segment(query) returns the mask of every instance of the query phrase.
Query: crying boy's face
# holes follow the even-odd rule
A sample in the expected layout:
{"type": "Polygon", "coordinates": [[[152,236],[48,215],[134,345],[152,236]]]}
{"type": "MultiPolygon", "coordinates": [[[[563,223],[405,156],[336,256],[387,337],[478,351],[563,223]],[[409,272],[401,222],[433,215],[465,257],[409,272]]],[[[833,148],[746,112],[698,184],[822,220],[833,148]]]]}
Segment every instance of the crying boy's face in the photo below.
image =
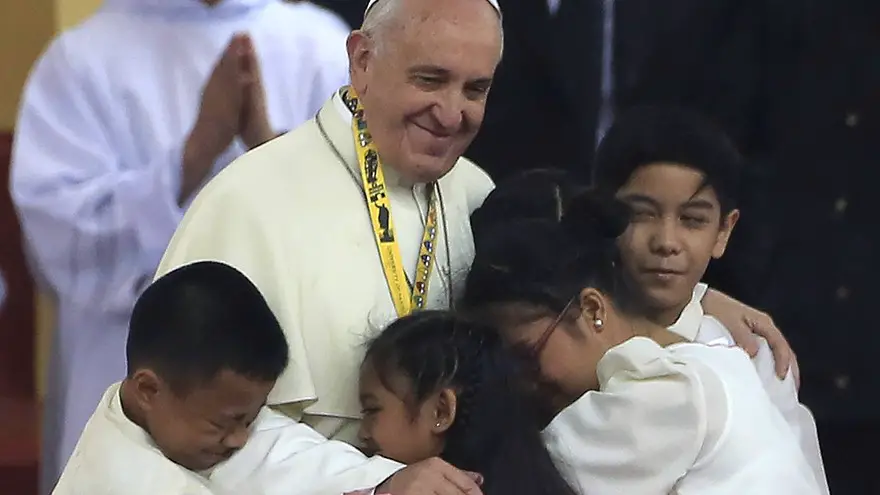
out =
{"type": "Polygon", "coordinates": [[[221,372],[210,382],[193,387],[187,394],[175,391],[159,379],[154,393],[145,409],[147,428],[157,446],[167,458],[188,469],[195,471],[206,470],[227,459],[244,446],[250,434],[250,427],[264,405],[274,382],[256,381],[227,370],[221,372]]]}

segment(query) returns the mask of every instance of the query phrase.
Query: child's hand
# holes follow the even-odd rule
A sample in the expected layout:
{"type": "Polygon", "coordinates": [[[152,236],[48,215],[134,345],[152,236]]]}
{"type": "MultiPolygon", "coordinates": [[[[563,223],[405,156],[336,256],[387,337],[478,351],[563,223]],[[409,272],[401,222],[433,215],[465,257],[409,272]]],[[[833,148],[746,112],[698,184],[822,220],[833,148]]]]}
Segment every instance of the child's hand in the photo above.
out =
{"type": "Polygon", "coordinates": [[[733,337],[737,345],[754,357],[758,351],[758,344],[755,334],[767,340],[774,357],[776,371],[780,379],[784,379],[790,368],[795,376],[795,381],[799,384],[798,367],[793,350],[780,330],[769,315],[744,304],[724,294],[713,289],[709,289],[701,302],[706,313],[715,317],[726,327],[733,337]]]}
{"type": "Polygon", "coordinates": [[[438,458],[432,458],[425,461],[410,465],[396,473],[384,483],[377,488],[376,493],[387,493],[391,495],[482,495],[479,485],[482,481],[482,477],[478,474],[460,470],[438,458]]]}

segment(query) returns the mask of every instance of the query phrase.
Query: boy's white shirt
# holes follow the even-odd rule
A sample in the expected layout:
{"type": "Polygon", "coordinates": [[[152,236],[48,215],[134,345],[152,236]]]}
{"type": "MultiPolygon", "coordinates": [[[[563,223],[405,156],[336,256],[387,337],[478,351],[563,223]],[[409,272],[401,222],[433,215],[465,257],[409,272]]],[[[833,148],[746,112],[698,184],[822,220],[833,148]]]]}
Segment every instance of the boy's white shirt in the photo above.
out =
{"type": "Polygon", "coordinates": [[[310,428],[265,407],[254,423],[252,434],[245,447],[228,460],[216,466],[208,473],[195,473],[172,462],[161,453],[147,433],[128,419],[122,412],[118,383],[109,388],[87,425],[52,495],[246,495],[339,495],[345,492],[375,487],[404,466],[380,457],[367,458],[353,447],[342,442],[328,440],[310,428]]]}
{"type": "MultiPolygon", "coordinates": [[[[782,381],[776,376],[774,356],[766,340],[759,337],[759,351],[752,361],[765,390],[773,403],[777,407],[793,430],[824,494],[830,494],[823,465],[815,420],[807,407],[799,402],[797,386],[791,369],[782,381]]],[[[734,339],[726,327],[715,318],[705,314],[701,302],[709,288],[705,283],[699,283],[694,289],[691,300],[682,312],[677,321],[667,329],[690,341],[711,345],[735,345],[734,339]]]]}

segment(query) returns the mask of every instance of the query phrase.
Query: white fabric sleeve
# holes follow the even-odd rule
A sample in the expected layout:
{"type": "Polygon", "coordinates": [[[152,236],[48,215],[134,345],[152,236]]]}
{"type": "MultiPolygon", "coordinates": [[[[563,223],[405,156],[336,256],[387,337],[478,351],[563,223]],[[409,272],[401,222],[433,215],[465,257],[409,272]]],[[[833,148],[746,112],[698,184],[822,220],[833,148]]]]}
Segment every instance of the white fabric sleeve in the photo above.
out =
{"type": "Polygon", "coordinates": [[[549,450],[560,462],[572,481],[587,493],[602,495],[669,493],[675,484],[694,463],[702,446],[706,428],[705,402],[698,377],[687,367],[677,362],[653,342],[640,338],[634,338],[608,352],[599,363],[602,391],[588,393],[554,419],[545,434],[549,450]]]}
{"type": "Polygon", "coordinates": [[[254,430],[245,447],[228,461],[214,469],[211,478],[211,483],[234,489],[235,493],[257,493],[263,495],[335,495],[362,490],[370,492],[404,466],[379,456],[368,458],[352,446],[342,442],[327,439],[307,426],[266,408],[255,423],[254,430]]]}

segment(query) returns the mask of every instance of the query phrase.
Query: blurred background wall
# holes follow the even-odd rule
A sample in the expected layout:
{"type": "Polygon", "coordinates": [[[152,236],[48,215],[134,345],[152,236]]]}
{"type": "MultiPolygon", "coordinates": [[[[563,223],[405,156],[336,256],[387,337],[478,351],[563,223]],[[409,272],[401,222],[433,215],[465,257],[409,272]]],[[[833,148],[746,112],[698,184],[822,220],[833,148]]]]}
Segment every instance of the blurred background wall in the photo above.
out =
{"type": "Polygon", "coordinates": [[[45,391],[46,367],[53,327],[53,311],[51,299],[37,293],[26,267],[18,224],[8,194],[9,159],[19,99],[23,85],[33,63],[56,33],[79,22],[99,6],[101,0],[2,0],[0,4],[0,266],[7,283],[7,300],[0,314],[0,427],[0,494],[23,494],[36,493],[39,434],[40,403],[45,391]]]}

